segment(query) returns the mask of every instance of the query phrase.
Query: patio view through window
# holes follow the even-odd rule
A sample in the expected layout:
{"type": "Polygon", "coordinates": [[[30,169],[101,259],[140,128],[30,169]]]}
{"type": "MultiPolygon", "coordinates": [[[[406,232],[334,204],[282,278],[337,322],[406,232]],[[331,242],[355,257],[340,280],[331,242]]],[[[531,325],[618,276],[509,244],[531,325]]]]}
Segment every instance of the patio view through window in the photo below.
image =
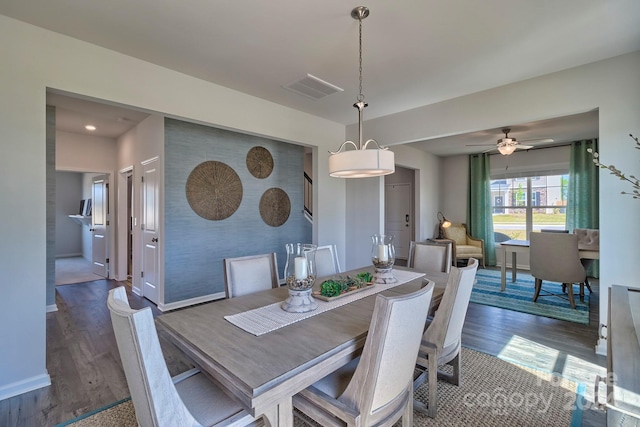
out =
{"type": "Polygon", "coordinates": [[[505,235],[512,239],[527,240],[530,232],[545,229],[552,229],[561,230],[565,229],[568,178],[568,174],[554,175],[506,178],[491,180],[491,195],[492,199],[494,231],[505,235]]]}

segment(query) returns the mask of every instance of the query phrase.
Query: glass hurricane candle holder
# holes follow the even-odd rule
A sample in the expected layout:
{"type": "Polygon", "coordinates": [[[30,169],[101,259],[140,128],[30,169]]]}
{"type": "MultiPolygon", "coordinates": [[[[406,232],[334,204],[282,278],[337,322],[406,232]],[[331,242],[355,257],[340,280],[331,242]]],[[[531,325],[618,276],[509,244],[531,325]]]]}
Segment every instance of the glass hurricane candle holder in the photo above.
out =
{"type": "Polygon", "coordinates": [[[282,309],[289,312],[303,313],[315,310],[318,306],[311,294],[316,277],[315,256],[317,246],[311,244],[291,243],[286,245],[287,255],[287,259],[284,271],[284,276],[289,292],[289,296],[281,305],[282,309]]]}
{"type": "Polygon", "coordinates": [[[397,282],[397,279],[394,277],[392,272],[395,259],[395,249],[393,243],[394,235],[384,235],[376,234],[371,236],[372,238],[372,252],[371,256],[372,262],[375,268],[374,277],[374,283],[388,284],[397,282]]]}

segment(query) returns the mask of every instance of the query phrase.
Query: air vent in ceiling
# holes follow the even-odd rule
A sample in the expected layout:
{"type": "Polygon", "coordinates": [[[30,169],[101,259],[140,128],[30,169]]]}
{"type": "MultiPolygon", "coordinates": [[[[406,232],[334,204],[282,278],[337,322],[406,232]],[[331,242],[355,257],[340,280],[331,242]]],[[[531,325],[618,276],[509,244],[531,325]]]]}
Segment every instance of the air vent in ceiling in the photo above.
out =
{"type": "Polygon", "coordinates": [[[343,89],[329,83],[310,74],[307,74],[306,76],[282,87],[304,96],[317,100],[339,91],[342,93],[343,89]]]}

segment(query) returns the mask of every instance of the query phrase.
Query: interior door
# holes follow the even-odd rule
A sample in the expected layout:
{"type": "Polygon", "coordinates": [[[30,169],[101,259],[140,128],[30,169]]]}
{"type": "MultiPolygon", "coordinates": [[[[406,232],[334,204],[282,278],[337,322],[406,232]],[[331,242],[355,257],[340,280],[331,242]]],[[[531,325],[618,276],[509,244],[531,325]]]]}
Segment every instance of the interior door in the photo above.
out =
{"type": "Polygon", "coordinates": [[[396,258],[407,259],[408,257],[409,244],[411,240],[411,234],[413,218],[411,204],[411,184],[387,184],[385,187],[385,234],[395,236],[393,241],[396,253],[396,258]]]}
{"type": "Polygon", "coordinates": [[[142,269],[141,276],[143,293],[144,297],[157,304],[158,302],[159,252],[158,247],[159,225],[159,183],[160,175],[158,158],[154,158],[142,163],[143,170],[141,187],[142,191],[141,198],[141,206],[142,210],[141,215],[142,221],[141,225],[142,243],[142,269]]]}
{"type": "Polygon", "coordinates": [[[109,233],[108,229],[109,225],[109,179],[108,175],[93,176],[92,183],[92,199],[87,207],[85,211],[85,215],[91,215],[92,221],[92,225],[91,229],[92,235],[92,269],[93,273],[104,277],[109,277],[109,261],[108,257],[109,245],[109,233]]]}

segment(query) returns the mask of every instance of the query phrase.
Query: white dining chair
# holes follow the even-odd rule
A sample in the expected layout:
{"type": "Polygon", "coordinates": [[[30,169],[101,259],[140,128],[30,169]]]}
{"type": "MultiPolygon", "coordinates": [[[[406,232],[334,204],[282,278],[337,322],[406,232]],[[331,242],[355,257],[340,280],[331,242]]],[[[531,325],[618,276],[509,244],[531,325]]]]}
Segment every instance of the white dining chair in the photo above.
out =
{"type": "Polygon", "coordinates": [[[107,303],[120,356],[134,407],[138,425],[144,427],[246,426],[260,424],[262,420],[256,420],[237,403],[198,370],[194,368],[171,379],[161,348],[150,307],[139,310],[130,309],[125,288],[121,286],[109,291],[107,303]]]}
{"type": "Polygon", "coordinates": [[[323,246],[318,246],[316,250],[315,257],[316,275],[318,278],[323,277],[328,277],[342,272],[338,259],[336,245],[325,245],[323,246]]]}
{"type": "Polygon", "coordinates": [[[428,325],[424,333],[418,354],[416,366],[416,374],[413,385],[415,390],[428,379],[428,404],[415,399],[413,405],[414,409],[426,414],[433,419],[437,413],[437,382],[439,377],[455,385],[459,385],[460,381],[461,362],[460,357],[462,330],[479,263],[477,259],[470,258],[467,266],[462,268],[452,267],[442,299],[433,319],[428,325]],[[437,370],[438,366],[449,363],[453,368],[453,374],[448,374],[437,370]]]}
{"type": "Polygon", "coordinates": [[[294,407],[324,426],[391,426],[402,417],[402,427],[413,427],[413,394],[412,381],[416,358],[425,321],[430,304],[435,282],[428,281],[426,286],[415,292],[399,296],[389,297],[378,294],[376,298],[371,323],[361,356],[292,397],[294,407]]]}
{"type": "Polygon", "coordinates": [[[447,242],[439,243],[410,241],[409,252],[407,266],[424,273],[435,272],[449,273],[452,265],[452,242],[447,242]]]}
{"type": "Polygon", "coordinates": [[[225,293],[227,298],[231,298],[259,291],[279,287],[276,252],[264,254],[223,259],[224,269],[225,293]]]}

